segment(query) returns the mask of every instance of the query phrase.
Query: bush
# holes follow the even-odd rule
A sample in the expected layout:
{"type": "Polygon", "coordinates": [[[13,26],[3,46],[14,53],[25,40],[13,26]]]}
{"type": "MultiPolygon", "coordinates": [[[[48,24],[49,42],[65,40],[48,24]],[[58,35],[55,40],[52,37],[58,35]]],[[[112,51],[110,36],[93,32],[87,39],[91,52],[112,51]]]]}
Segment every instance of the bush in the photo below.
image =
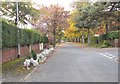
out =
{"type": "Polygon", "coordinates": [[[105,40],[103,42],[104,45],[111,46],[111,43],[109,41],[105,40]]]}
{"type": "Polygon", "coordinates": [[[100,47],[102,48],[106,48],[111,46],[111,43],[108,41],[106,40],[105,39],[100,47]]]}
{"type": "Polygon", "coordinates": [[[31,53],[34,60],[38,59],[37,58],[37,55],[36,54],[32,49],[31,53]]]}
{"type": "Polygon", "coordinates": [[[119,39],[120,32],[118,31],[114,32],[111,32],[107,34],[109,39],[119,39]]]}
{"type": "Polygon", "coordinates": [[[46,37],[44,37],[44,43],[48,43],[48,38],[46,37]]]}
{"type": "Polygon", "coordinates": [[[107,48],[108,46],[104,44],[100,46],[102,47],[100,48],[107,48]]]}
{"type": "Polygon", "coordinates": [[[114,40],[115,39],[119,39],[120,35],[120,32],[118,31],[112,31],[114,32],[110,32],[106,34],[99,36],[100,42],[103,42],[105,40],[110,40],[108,39],[114,40]]]}
{"type": "Polygon", "coordinates": [[[98,37],[92,36],[90,39],[90,45],[93,45],[98,43],[97,40],[98,42],[98,37]]]}

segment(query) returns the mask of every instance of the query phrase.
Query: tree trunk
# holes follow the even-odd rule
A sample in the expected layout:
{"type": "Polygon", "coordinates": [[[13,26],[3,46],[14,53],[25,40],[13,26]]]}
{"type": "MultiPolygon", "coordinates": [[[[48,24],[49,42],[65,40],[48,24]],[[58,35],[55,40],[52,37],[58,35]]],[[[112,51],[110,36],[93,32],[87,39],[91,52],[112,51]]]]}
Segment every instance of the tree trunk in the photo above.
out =
{"type": "Polygon", "coordinates": [[[80,39],[81,38],[77,37],[77,42],[80,42],[80,39]]]}
{"type": "Polygon", "coordinates": [[[109,23],[105,22],[106,31],[106,35],[108,32],[108,28],[109,30],[108,25],[108,24],[109,23]]]}
{"type": "Polygon", "coordinates": [[[53,47],[56,47],[56,29],[54,27],[53,32],[53,36],[54,34],[53,41],[53,47]]]}
{"type": "Polygon", "coordinates": [[[90,44],[90,31],[88,27],[88,44],[90,44]]]}
{"type": "Polygon", "coordinates": [[[85,43],[84,34],[83,32],[82,37],[82,43],[84,44],[85,43]]]}

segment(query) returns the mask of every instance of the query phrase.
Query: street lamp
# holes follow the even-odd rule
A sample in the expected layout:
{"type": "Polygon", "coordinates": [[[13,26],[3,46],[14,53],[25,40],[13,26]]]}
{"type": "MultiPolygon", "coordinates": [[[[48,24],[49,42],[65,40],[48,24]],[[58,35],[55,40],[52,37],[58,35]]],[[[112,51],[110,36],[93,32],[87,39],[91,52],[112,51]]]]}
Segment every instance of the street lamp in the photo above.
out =
{"type": "MultiPolygon", "coordinates": [[[[19,12],[18,5],[18,1],[16,1],[16,25],[18,26],[19,17],[18,10],[19,12]]],[[[19,35],[19,28],[18,31],[18,55],[17,55],[19,59],[20,55],[20,48],[19,35]]]]}

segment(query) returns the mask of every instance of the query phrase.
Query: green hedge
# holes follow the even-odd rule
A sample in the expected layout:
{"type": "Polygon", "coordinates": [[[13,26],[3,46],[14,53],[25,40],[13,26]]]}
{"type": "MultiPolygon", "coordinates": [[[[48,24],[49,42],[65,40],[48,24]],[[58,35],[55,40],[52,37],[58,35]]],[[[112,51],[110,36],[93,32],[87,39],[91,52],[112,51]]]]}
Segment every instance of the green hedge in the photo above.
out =
{"type": "Polygon", "coordinates": [[[98,37],[92,36],[90,40],[91,40],[90,46],[91,45],[97,45],[98,42],[100,44],[97,46],[102,47],[115,46],[111,43],[115,40],[113,39],[119,39],[120,37],[120,31],[112,31],[112,32],[102,35],[98,37]]]}
{"type": "Polygon", "coordinates": [[[102,35],[99,37],[101,43],[102,42],[105,40],[110,40],[119,39],[120,35],[120,32],[118,31],[115,31],[102,35]]]}
{"type": "Polygon", "coordinates": [[[120,32],[118,31],[114,32],[111,32],[107,34],[107,37],[110,39],[119,39],[120,35],[120,32]]]}
{"type": "Polygon", "coordinates": [[[2,45],[3,49],[5,47],[12,47],[17,46],[18,42],[18,36],[17,31],[18,33],[18,28],[17,27],[7,23],[8,22],[2,21],[2,45]]]}
{"type": "Polygon", "coordinates": [[[44,37],[44,43],[48,43],[48,38],[46,37],[44,37]]]}
{"type": "Polygon", "coordinates": [[[19,42],[21,46],[22,44],[22,46],[31,44],[45,42],[43,43],[48,43],[48,38],[46,37],[41,36],[39,32],[34,30],[26,29],[20,29],[13,25],[8,23],[7,22],[3,20],[2,23],[2,45],[3,49],[5,47],[16,47],[18,44],[19,42]],[[19,36],[18,34],[19,31],[19,36]]]}
{"type": "Polygon", "coordinates": [[[92,45],[97,44],[98,40],[98,37],[92,36],[91,35],[90,41],[90,45],[92,45]]]}

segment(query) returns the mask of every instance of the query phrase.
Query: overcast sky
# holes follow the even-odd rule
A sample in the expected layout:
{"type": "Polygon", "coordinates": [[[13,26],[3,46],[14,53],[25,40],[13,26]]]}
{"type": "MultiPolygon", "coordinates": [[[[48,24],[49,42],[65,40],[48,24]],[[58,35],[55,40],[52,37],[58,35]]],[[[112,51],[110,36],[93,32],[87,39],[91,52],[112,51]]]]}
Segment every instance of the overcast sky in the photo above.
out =
{"type": "Polygon", "coordinates": [[[71,9],[70,4],[74,1],[76,0],[32,0],[35,2],[40,5],[42,5],[42,4],[46,6],[48,6],[52,4],[58,4],[63,7],[65,7],[65,10],[71,10],[72,8],[71,9]]]}

